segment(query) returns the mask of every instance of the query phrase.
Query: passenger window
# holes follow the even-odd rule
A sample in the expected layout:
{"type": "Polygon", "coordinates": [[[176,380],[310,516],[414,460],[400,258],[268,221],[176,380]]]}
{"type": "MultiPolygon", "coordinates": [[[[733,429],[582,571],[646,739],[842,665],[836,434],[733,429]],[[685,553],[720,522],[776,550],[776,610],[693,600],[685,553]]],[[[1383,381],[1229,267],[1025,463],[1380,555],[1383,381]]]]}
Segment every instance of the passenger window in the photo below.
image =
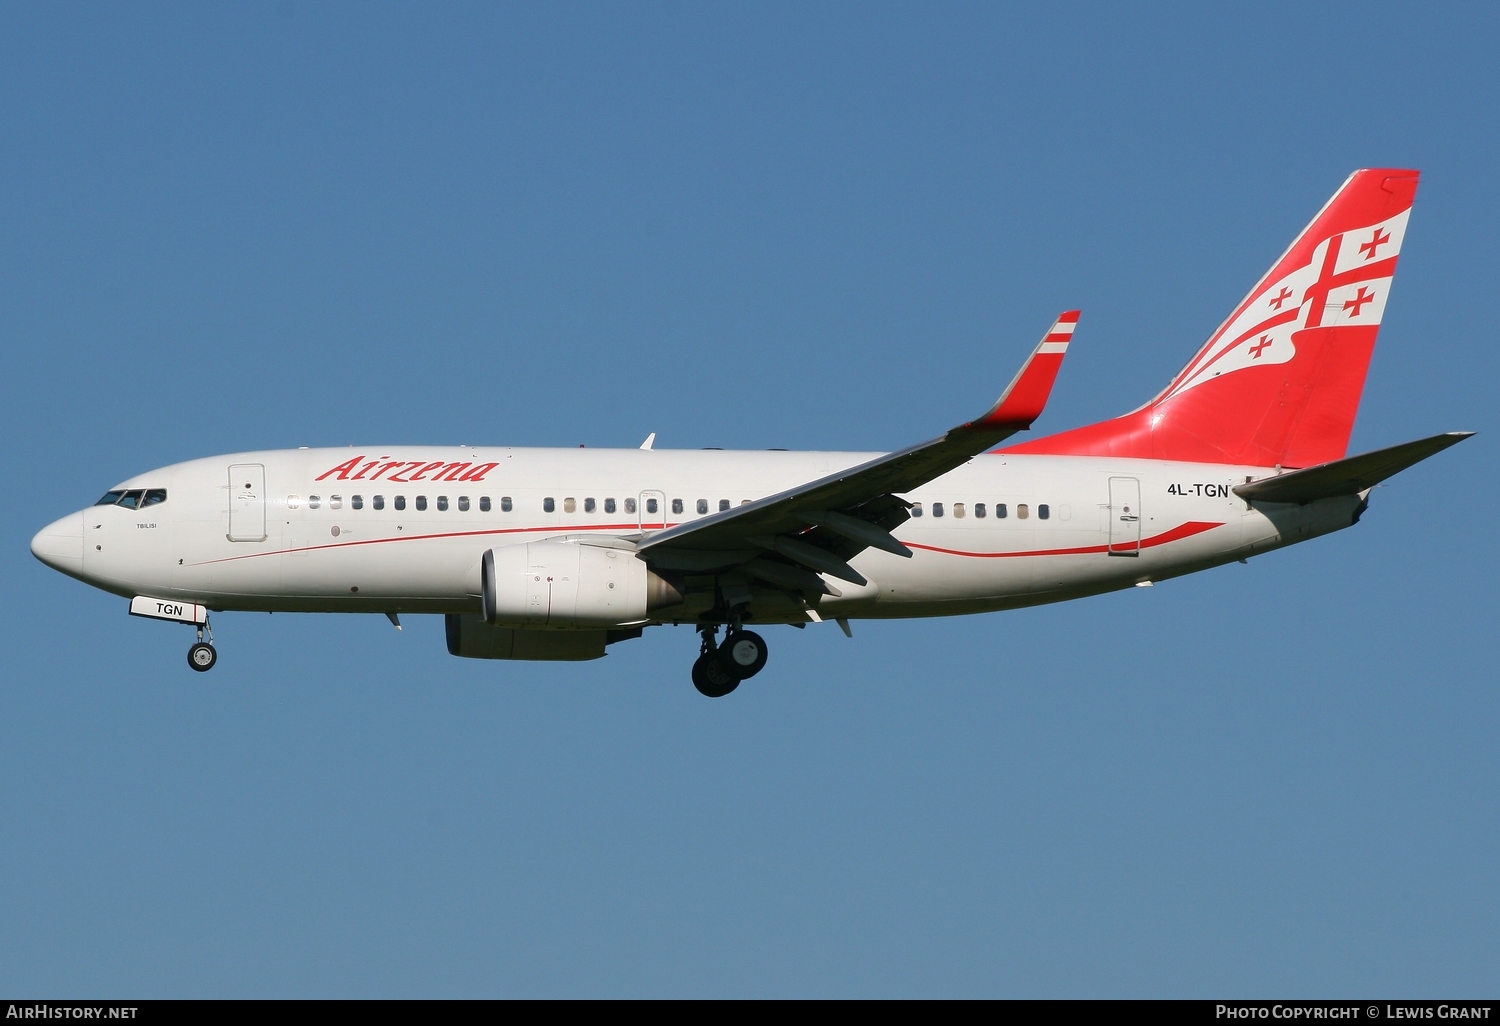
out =
{"type": "Polygon", "coordinates": [[[604,500],[604,513],[612,514],[616,512],[616,501],[613,497],[609,497],[604,500]]]}
{"type": "Polygon", "coordinates": [[[320,497],[316,495],[310,495],[308,501],[308,505],[309,509],[315,510],[320,508],[320,497]]]}
{"type": "Polygon", "coordinates": [[[752,500],[748,499],[742,499],[740,505],[745,506],[751,504],[752,500]]]}
{"type": "Polygon", "coordinates": [[[918,502],[913,504],[909,511],[911,516],[915,518],[923,517],[923,510],[922,503],[918,502]]]}
{"type": "Polygon", "coordinates": [[[726,511],[730,509],[730,500],[726,499],[720,499],[718,505],[718,511],[726,511]]]}
{"type": "Polygon", "coordinates": [[[329,509],[342,509],[342,497],[339,495],[331,495],[329,498],[329,509]]]}
{"type": "Polygon", "coordinates": [[[394,497],[394,509],[398,511],[404,511],[407,505],[405,495],[398,495],[394,497]]]}
{"type": "Polygon", "coordinates": [[[708,500],[699,498],[696,503],[696,512],[701,515],[708,513],[709,509],[708,500]]]}
{"type": "Polygon", "coordinates": [[[427,508],[427,497],[424,495],[415,496],[415,509],[418,511],[425,511],[427,508]]]}
{"type": "Polygon", "coordinates": [[[145,490],[131,490],[126,492],[123,497],[119,500],[119,505],[126,508],[134,509],[139,507],[145,490]]]}
{"type": "Polygon", "coordinates": [[[545,497],[543,501],[543,508],[545,513],[553,513],[555,510],[555,501],[553,497],[545,497]]]}
{"type": "Polygon", "coordinates": [[[964,518],[966,514],[965,509],[965,504],[960,502],[953,505],[953,514],[954,518],[959,519],[964,518]]]}
{"type": "Polygon", "coordinates": [[[490,496],[481,496],[479,500],[479,510],[482,512],[492,512],[492,504],[490,496]]]}
{"type": "Polygon", "coordinates": [[[584,512],[591,514],[596,512],[596,500],[592,497],[586,497],[584,500],[584,512]]]}
{"type": "Polygon", "coordinates": [[[359,510],[363,508],[363,496],[355,494],[350,496],[350,505],[352,509],[359,510]]]}
{"type": "Polygon", "coordinates": [[[944,505],[940,502],[933,502],[931,505],[931,515],[936,518],[944,516],[944,505]]]}
{"type": "Polygon", "coordinates": [[[673,514],[680,514],[683,512],[684,508],[683,500],[679,498],[674,498],[671,503],[671,509],[673,514]]]}
{"type": "Polygon", "coordinates": [[[628,514],[635,514],[637,510],[637,502],[635,498],[626,498],[624,501],[624,511],[628,514]]]}
{"type": "Polygon", "coordinates": [[[301,498],[297,495],[294,494],[287,497],[287,505],[288,509],[294,510],[299,508],[301,504],[301,498]]]}
{"type": "Polygon", "coordinates": [[[470,500],[468,496],[459,496],[457,502],[459,512],[468,512],[470,509],[470,500]]]}
{"type": "Polygon", "coordinates": [[[167,497],[167,493],[166,489],[147,489],[142,506],[152,506],[164,502],[167,497]]]}
{"type": "Polygon", "coordinates": [[[977,518],[985,518],[987,514],[985,503],[974,503],[974,516],[977,518]]]}
{"type": "Polygon", "coordinates": [[[1048,504],[1039,504],[1037,508],[1038,518],[1045,520],[1050,518],[1050,508],[1048,504]]]}
{"type": "Polygon", "coordinates": [[[576,499],[572,497],[568,497],[563,500],[563,511],[566,513],[572,513],[576,512],[576,499]]]}
{"type": "Polygon", "coordinates": [[[1004,503],[997,503],[995,506],[995,517],[998,519],[1002,519],[1007,518],[1008,514],[1007,505],[1004,503]]]}
{"type": "Polygon", "coordinates": [[[383,495],[376,495],[372,497],[372,508],[377,511],[385,509],[385,500],[383,495]]]}
{"type": "Polygon", "coordinates": [[[448,496],[437,496],[436,506],[438,511],[447,511],[449,508],[448,496]]]}
{"type": "Polygon", "coordinates": [[[502,496],[500,501],[501,503],[501,511],[506,513],[513,511],[513,504],[512,497],[508,496],[502,496]]]}
{"type": "Polygon", "coordinates": [[[109,491],[94,505],[103,506],[114,505],[120,501],[126,493],[123,491],[109,491]]]}
{"type": "Polygon", "coordinates": [[[658,501],[654,498],[648,498],[646,502],[646,512],[649,513],[654,514],[658,512],[658,501]]]}
{"type": "Polygon", "coordinates": [[[1016,508],[1016,514],[1018,519],[1027,519],[1029,515],[1029,508],[1027,504],[1018,504],[1016,508]]]}

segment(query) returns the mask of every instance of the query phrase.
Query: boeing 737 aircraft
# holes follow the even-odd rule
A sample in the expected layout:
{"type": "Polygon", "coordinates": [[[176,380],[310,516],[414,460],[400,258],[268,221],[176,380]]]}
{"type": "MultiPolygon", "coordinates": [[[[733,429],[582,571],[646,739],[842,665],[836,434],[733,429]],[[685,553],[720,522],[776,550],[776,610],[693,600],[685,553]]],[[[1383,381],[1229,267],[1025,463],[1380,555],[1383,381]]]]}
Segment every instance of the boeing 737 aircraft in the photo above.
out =
{"type": "Polygon", "coordinates": [[[1418,182],[1416,170],[1370,169],[1355,172],[1163,391],[1128,415],[997,449],[1040,416],[1079,318],[1076,310],[1060,315],[992,409],[938,437],[893,453],[696,451],[626,450],[398,446],[251,452],[191,461],[140,474],[109,489],[95,505],[52,522],[32,539],[31,550],[46,565],[129,600],[130,613],[197,627],[188,665],[205,672],[216,662],[208,614],[222,610],[385,613],[399,628],[398,613],[443,613],[452,655],[487,659],[588,660],[658,624],[691,624],[702,638],[691,679],[705,696],[723,697],[766,665],[767,645],[748,625],[836,622],[848,634],[850,619],[937,616],[1003,610],[1152,584],[1346,528],[1358,522],[1375,484],[1468,436],[1456,431],[1346,459],[1346,449],[1418,182]]]}

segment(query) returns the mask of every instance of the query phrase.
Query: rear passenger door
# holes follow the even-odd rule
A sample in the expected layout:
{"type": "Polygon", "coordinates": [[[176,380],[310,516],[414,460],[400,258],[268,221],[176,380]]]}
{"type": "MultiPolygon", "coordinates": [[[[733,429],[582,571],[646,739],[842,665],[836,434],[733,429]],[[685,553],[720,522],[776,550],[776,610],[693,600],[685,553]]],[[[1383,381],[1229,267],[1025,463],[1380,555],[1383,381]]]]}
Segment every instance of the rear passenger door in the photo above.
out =
{"type": "Polygon", "coordinates": [[[1109,556],[1138,556],[1140,549],[1141,525],[1140,500],[1140,484],[1137,478],[1113,477],[1109,479],[1109,556]]]}

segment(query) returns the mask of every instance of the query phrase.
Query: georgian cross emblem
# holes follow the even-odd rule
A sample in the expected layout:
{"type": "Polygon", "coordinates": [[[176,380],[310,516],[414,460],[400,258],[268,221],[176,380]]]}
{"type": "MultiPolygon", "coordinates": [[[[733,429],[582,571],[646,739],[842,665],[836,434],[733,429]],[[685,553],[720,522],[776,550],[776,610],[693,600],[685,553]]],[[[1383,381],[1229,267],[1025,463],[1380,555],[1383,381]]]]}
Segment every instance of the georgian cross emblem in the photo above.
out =
{"type": "Polygon", "coordinates": [[[1363,305],[1373,302],[1375,296],[1369,293],[1365,286],[1360,286],[1356,295],[1353,299],[1343,303],[1343,310],[1352,311],[1351,316],[1358,317],[1363,305]]]}
{"type": "MultiPolygon", "coordinates": [[[[1321,326],[1328,305],[1330,292],[1335,289],[1388,276],[1393,273],[1397,259],[1394,255],[1382,258],[1374,263],[1365,263],[1338,274],[1334,273],[1344,235],[1334,235],[1328,242],[1319,276],[1307,289],[1302,301],[1309,304],[1305,328],[1313,328],[1321,326]]],[[[1354,298],[1343,303],[1341,308],[1352,317],[1360,316],[1364,306],[1374,302],[1376,295],[1361,284],[1354,298]]],[[[1389,241],[1389,235],[1376,229],[1370,241],[1360,246],[1361,251],[1370,246],[1370,253],[1374,253],[1374,248],[1389,241]]]]}
{"type": "Polygon", "coordinates": [[[1272,345],[1272,341],[1268,335],[1261,335],[1258,343],[1248,347],[1253,359],[1258,359],[1261,355],[1263,350],[1272,345]]]}
{"type": "Polygon", "coordinates": [[[1370,240],[1360,245],[1358,249],[1366,261],[1374,258],[1378,247],[1389,242],[1391,236],[1377,227],[1373,232],[1370,240]]]}
{"type": "Polygon", "coordinates": [[[1277,295],[1268,301],[1273,309],[1280,310],[1287,299],[1291,298],[1293,294],[1293,290],[1287,287],[1283,287],[1277,295]]]}

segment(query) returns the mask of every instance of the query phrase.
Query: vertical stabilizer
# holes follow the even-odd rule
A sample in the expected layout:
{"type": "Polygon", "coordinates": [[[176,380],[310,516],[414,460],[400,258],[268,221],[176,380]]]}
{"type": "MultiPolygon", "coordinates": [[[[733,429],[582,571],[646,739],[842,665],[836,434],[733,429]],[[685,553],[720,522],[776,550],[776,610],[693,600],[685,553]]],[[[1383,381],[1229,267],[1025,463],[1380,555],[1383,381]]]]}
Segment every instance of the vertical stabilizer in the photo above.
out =
{"type": "Polygon", "coordinates": [[[1122,417],[1009,447],[1004,452],[1120,456],[1265,466],[1304,467],[1344,457],[1370,359],[1387,300],[1418,181],[1417,170],[1365,169],[1354,173],[1169,385],[1148,404],[1122,417]]]}

